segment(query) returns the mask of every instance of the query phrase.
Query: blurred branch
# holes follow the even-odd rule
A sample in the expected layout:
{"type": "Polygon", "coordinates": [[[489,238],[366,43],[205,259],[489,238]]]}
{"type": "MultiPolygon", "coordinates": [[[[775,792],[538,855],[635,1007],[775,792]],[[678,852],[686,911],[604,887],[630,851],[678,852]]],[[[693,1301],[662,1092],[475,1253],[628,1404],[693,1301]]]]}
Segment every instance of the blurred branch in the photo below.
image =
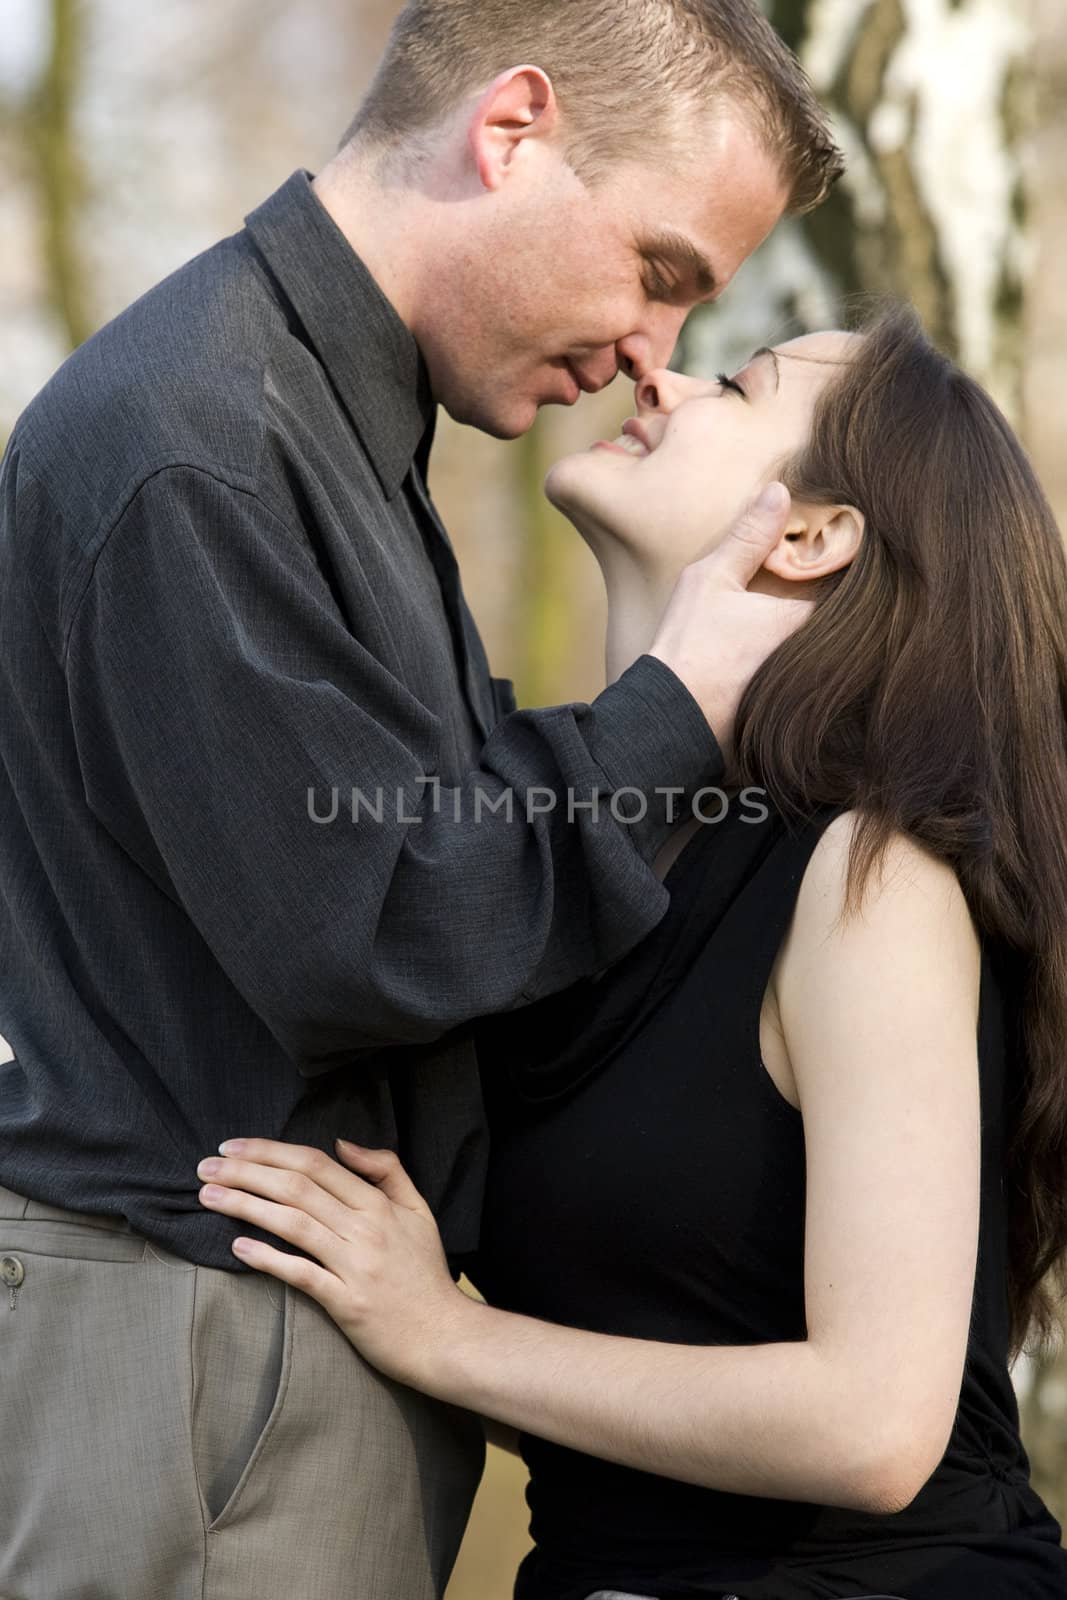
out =
{"type": "Polygon", "coordinates": [[[569,573],[569,556],[575,534],[543,495],[543,483],[548,466],[543,417],[513,446],[516,466],[516,503],[519,509],[519,545],[522,555],[520,586],[522,632],[514,677],[519,705],[539,706],[555,702],[561,662],[566,659],[573,637],[575,620],[569,573]]]}
{"type": "Polygon", "coordinates": [[[1033,1363],[1031,1383],[1020,1408],[1023,1438],[1031,1461],[1033,1486],[1058,1517],[1067,1503],[1067,1367],[1063,1350],[1047,1354],[1033,1363]]]}
{"type": "Polygon", "coordinates": [[[34,157],[42,225],[42,247],[51,300],[73,349],[94,331],[85,288],[85,271],[77,247],[77,220],[84,196],[84,179],[73,122],[84,54],[83,17],[80,0],[51,0],[52,41],[40,83],[26,110],[34,157]]]}

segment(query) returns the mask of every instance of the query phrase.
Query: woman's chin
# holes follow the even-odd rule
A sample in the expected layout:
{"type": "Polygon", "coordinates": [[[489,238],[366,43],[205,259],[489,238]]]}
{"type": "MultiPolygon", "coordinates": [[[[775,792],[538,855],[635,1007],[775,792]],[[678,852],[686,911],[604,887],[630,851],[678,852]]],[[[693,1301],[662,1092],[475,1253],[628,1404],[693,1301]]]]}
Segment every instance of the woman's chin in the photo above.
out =
{"type": "Polygon", "coordinates": [[[577,464],[580,459],[573,455],[568,455],[555,462],[549,470],[544,481],[544,493],[551,504],[563,514],[569,517],[575,498],[580,499],[580,468],[577,464]]]}
{"type": "Polygon", "coordinates": [[[625,515],[625,498],[620,502],[617,484],[604,478],[600,463],[592,452],[585,452],[564,457],[554,464],[547,474],[543,490],[551,504],[573,523],[584,536],[588,537],[604,531],[611,532],[614,522],[625,515]]]}

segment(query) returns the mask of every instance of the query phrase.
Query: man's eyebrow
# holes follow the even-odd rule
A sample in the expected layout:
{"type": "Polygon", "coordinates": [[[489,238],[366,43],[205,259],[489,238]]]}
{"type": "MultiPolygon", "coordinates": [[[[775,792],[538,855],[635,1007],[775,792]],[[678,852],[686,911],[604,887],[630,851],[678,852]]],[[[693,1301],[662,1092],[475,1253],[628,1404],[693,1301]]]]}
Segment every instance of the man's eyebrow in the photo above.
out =
{"type": "Polygon", "coordinates": [[[717,279],[713,267],[704,252],[685,235],[670,229],[661,229],[647,236],[641,247],[645,255],[662,257],[693,276],[702,295],[712,295],[717,290],[717,279]]]}
{"type": "Polygon", "coordinates": [[[769,347],[761,347],[752,354],[751,361],[763,356],[769,356],[773,364],[775,379],[775,392],[777,392],[780,386],[780,370],[778,357],[775,351],[769,347]]]}

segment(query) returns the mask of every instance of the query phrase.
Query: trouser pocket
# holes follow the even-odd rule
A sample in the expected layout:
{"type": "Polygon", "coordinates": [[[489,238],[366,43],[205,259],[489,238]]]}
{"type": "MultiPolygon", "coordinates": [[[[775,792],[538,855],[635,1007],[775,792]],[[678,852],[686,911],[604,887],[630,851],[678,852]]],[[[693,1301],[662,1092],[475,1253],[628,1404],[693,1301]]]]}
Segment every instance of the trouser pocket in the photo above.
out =
{"type": "Polygon", "coordinates": [[[193,1459],[208,1532],[219,1532],[233,1517],[247,1484],[264,1455],[284,1405],[290,1369],[292,1340],[291,1289],[261,1274],[247,1275],[199,1268],[196,1273],[191,1333],[191,1426],[193,1459]]]}

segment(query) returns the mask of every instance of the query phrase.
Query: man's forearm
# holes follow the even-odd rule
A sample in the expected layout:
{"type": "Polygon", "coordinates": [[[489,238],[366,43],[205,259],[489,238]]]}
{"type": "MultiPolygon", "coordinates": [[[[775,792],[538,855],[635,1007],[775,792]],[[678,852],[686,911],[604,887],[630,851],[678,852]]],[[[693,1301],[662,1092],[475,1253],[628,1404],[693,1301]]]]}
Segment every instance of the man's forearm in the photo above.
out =
{"type": "Polygon", "coordinates": [[[686,1346],[596,1334],[522,1317],[469,1300],[411,1380],[439,1398],[550,1441],[628,1466],[727,1492],[843,1506],[851,1509],[892,1511],[911,1496],[897,1492],[895,1466],[837,1367],[809,1342],[732,1346],[686,1346]]]}

